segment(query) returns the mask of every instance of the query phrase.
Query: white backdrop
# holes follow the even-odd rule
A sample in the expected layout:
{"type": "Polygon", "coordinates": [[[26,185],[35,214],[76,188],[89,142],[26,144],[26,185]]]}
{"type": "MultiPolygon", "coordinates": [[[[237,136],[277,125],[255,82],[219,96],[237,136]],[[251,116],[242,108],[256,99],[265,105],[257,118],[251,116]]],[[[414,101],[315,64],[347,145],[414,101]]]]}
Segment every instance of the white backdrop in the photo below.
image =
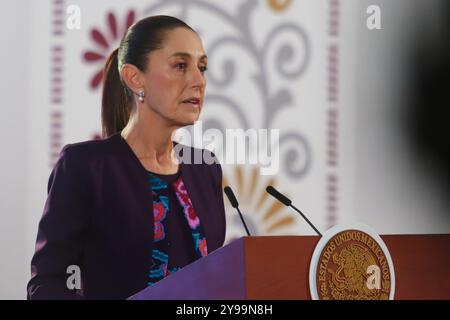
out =
{"type": "MultiPolygon", "coordinates": [[[[276,176],[253,176],[257,168],[249,166],[223,165],[224,177],[235,190],[252,231],[255,235],[284,234],[314,234],[298,216],[265,196],[265,185],[272,184],[290,196],[320,230],[350,219],[368,224],[380,233],[449,233],[450,227],[444,195],[439,193],[439,187],[414,160],[395,124],[390,119],[405,97],[395,84],[405,80],[406,68],[402,57],[409,49],[407,41],[415,36],[415,22],[421,19],[421,28],[427,28],[440,8],[438,0],[428,5],[410,1],[376,1],[382,10],[382,30],[369,31],[365,26],[367,6],[375,2],[350,0],[257,1],[243,0],[217,2],[209,1],[166,1],[49,0],[45,1],[9,1],[2,4],[1,23],[6,35],[7,50],[1,50],[2,78],[2,112],[6,115],[2,132],[1,233],[0,298],[24,298],[38,222],[44,205],[48,176],[60,149],[65,144],[94,138],[100,131],[101,85],[94,85],[93,80],[102,67],[104,56],[117,47],[129,14],[135,20],[152,14],[171,14],[182,18],[200,32],[209,60],[207,98],[201,119],[206,127],[256,129],[265,128],[280,129],[282,166],[276,176]],[[66,7],[70,4],[78,5],[81,11],[81,29],[72,31],[65,27],[66,7]]],[[[228,218],[228,239],[245,235],[235,213],[225,200],[228,218]]]]}

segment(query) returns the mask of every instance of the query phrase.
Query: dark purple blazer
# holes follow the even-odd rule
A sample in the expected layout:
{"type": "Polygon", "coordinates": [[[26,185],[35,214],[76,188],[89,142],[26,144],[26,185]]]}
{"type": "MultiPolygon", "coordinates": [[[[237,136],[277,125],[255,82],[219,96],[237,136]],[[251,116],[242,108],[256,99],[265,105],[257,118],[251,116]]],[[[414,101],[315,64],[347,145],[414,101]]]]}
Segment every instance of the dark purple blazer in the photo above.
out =
{"type": "MultiPolygon", "coordinates": [[[[48,184],[48,196],[39,225],[35,252],[31,264],[31,279],[27,285],[28,299],[125,299],[145,288],[147,284],[151,260],[153,236],[153,218],[151,185],[147,172],[119,132],[106,139],[89,141],[66,145],[61,152],[60,157],[50,176],[48,184]],[[80,266],[82,282],[82,290],[68,290],[66,282],[69,276],[66,268],[71,265],[80,266]]],[[[204,163],[198,164],[180,163],[180,172],[194,207],[201,221],[209,252],[222,246],[225,238],[225,215],[222,190],[222,171],[219,163],[209,164],[204,163]]],[[[187,147],[183,147],[183,152],[197,153],[208,152],[210,157],[215,157],[209,151],[187,147]]]]}

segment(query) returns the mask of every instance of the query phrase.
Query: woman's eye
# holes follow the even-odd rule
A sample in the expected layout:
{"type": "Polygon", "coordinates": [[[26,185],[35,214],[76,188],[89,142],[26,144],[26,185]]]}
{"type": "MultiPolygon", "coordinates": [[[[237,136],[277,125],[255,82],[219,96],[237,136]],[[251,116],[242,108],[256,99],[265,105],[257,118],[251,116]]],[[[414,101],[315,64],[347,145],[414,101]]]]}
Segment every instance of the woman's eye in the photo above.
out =
{"type": "Polygon", "coordinates": [[[206,66],[200,66],[199,68],[202,73],[206,72],[208,69],[208,67],[206,66]]]}
{"type": "Polygon", "coordinates": [[[176,64],[176,69],[181,70],[185,70],[187,68],[187,64],[185,63],[180,63],[176,64]]]}

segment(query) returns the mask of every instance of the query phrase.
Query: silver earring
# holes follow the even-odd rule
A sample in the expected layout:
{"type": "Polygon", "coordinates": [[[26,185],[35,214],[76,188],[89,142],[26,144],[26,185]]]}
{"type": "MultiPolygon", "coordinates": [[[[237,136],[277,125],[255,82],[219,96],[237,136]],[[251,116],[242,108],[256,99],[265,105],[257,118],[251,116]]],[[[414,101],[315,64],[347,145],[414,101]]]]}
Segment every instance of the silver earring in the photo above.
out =
{"type": "Polygon", "coordinates": [[[145,94],[143,90],[139,92],[138,97],[139,101],[143,103],[144,101],[145,94]]]}

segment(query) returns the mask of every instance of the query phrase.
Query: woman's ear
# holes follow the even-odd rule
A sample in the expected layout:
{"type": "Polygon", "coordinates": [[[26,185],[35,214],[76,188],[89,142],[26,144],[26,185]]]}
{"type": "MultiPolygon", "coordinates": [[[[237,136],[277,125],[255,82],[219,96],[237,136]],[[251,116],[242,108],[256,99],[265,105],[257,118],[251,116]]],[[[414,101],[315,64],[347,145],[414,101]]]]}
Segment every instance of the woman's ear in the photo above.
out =
{"type": "Polygon", "coordinates": [[[139,92],[143,90],[144,84],[143,86],[142,76],[143,76],[141,71],[135,66],[131,64],[125,64],[122,66],[121,75],[122,79],[125,84],[134,94],[138,94],[139,92]]]}

